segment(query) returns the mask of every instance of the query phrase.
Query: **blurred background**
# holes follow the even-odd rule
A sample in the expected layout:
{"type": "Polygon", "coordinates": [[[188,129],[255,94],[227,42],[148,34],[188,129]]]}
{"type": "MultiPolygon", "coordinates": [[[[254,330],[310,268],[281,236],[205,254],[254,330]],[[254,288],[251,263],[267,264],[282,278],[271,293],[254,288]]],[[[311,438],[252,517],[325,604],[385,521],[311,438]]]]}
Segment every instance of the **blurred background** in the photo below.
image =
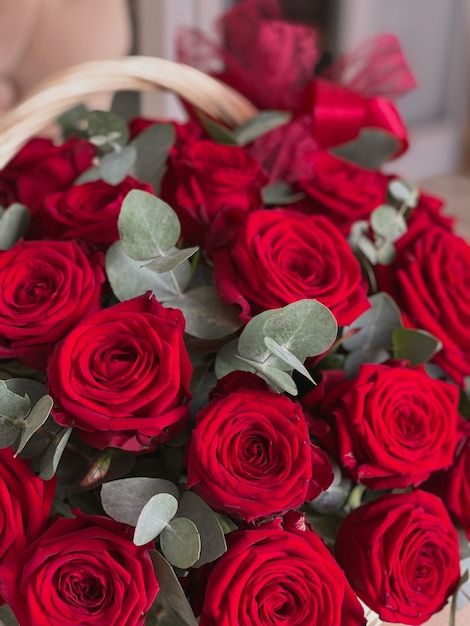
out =
{"type": "MultiPolygon", "coordinates": [[[[419,87],[398,101],[398,106],[410,130],[410,150],[388,167],[396,173],[419,180],[444,173],[457,173],[469,170],[468,123],[470,84],[469,63],[470,0],[317,0],[280,0],[285,18],[314,25],[319,30],[321,46],[326,60],[350,51],[367,38],[387,31],[398,35],[419,87]]],[[[11,106],[45,76],[68,65],[93,59],[113,58],[132,53],[175,59],[175,41],[181,26],[199,28],[214,37],[214,22],[219,15],[237,0],[73,0],[0,0],[0,112],[11,106]]],[[[142,95],[142,112],[148,116],[182,118],[183,110],[172,95],[159,93],[142,95]]]]}

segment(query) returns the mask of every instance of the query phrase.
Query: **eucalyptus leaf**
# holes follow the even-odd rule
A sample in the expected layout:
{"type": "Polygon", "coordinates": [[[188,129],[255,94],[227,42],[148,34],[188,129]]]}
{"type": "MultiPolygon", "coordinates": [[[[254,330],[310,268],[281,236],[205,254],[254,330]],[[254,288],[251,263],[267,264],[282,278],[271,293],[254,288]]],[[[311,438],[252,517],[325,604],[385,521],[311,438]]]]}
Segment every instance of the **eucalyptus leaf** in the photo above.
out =
{"type": "Polygon", "coordinates": [[[376,257],[377,263],[384,265],[391,265],[395,262],[396,256],[396,249],[393,243],[387,241],[381,245],[377,250],[376,257]]]}
{"type": "Polygon", "coordinates": [[[269,350],[274,354],[280,359],[285,362],[288,367],[297,371],[304,376],[313,383],[315,384],[315,382],[306,368],[301,361],[290,352],[269,337],[265,337],[265,343],[269,350]]]}
{"type": "Polygon", "coordinates": [[[158,626],[197,626],[197,621],[175,573],[172,567],[162,555],[155,551],[149,553],[153,563],[155,572],[160,588],[155,603],[155,608],[159,617],[158,622],[158,626]]]}
{"type": "Polygon", "coordinates": [[[29,398],[24,392],[24,395],[19,395],[10,389],[9,386],[10,381],[0,380],[0,415],[8,418],[12,420],[17,419],[24,419],[28,414],[31,408],[31,403],[29,398]]]}
{"type": "Polygon", "coordinates": [[[363,128],[357,138],[353,140],[331,149],[332,153],[339,157],[357,164],[363,167],[373,169],[380,169],[384,163],[397,153],[400,147],[400,142],[391,134],[385,131],[374,128],[363,128]]]}
{"type": "MultiPolygon", "coordinates": [[[[12,392],[20,396],[27,397],[29,401],[28,404],[28,412],[30,407],[35,405],[40,398],[46,394],[46,388],[44,384],[32,379],[22,378],[12,378],[5,381],[7,388],[12,392]]],[[[37,454],[42,454],[49,444],[48,440],[44,437],[38,435],[30,440],[21,454],[21,458],[31,458],[37,454]]],[[[60,427],[49,417],[45,424],[45,427],[49,426],[55,428],[60,429],[60,427]]],[[[13,447],[15,442],[19,437],[21,432],[19,428],[15,428],[15,440],[9,445],[13,447]]],[[[0,441],[2,441],[2,429],[0,420],[0,441]]],[[[12,436],[14,435],[12,430],[12,436]]]]}
{"type": "Polygon", "coordinates": [[[87,124],[87,120],[89,111],[84,103],[79,103],[63,113],[57,119],[57,124],[62,128],[62,137],[66,140],[72,135],[84,137],[88,134],[85,131],[87,124]]]}
{"type": "Polygon", "coordinates": [[[413,208],[416,207],[419,201],[419,188],[413,183],[402,179],[396,178],[389,183],[388,188],[389,197],[396,202],[399,206],[404,205],[409,208],[413,208]]]}
{"type": "Polygon", "coordinates": [[[27,207],[19,203],[13,203],[8,208],[3,210],[0,207],[0,250],[10,250],[15,244],[27,231],[30,220],[30,213],[27,207]]]}
{"type": "Polygon", "coordinates": [[[132,258],[136,260],[146,261],[157,257],[174,246],[178,240],[181,232],[178,217],[171,207],[162,200],[147,192],[133,189],[129,192],[123,202],[118,220],[118,228],[122,244],[126,253],[132,258]]]}
{"type": "Polygon", "coordinates": [[[357,376],[361,365],[365,363],[371,363],[378,364],[383,363],[388,360],[391,356],[390,352],[385,349],[366,349],[364,350],[356,350],[346,355],[343,366],[344,371],[347,378],[352,378],[357,376]]]}
{"type": "Polygon", "coordinates": [[[375,233],[385,238],[391,242],[395,241],[403,235],[407,230],[406,220],[403,215],[399,213],[395,207],[385,204],[376,208],[371,214],[370,219],[371,227],[375,233]]]}
{"type": "Polygon", "coordinates": [[[425,330],[404,328],[398,328],[393,331],[392,336],[394,358],[408,360],[411,366],[422,364],[431,359],[434,354],[442,347],[439,340],[425,330]]]}
{"type": "Polygon", "coordinates": [[[202,339],[219,339],[235,333],[242,325],[239,316],[239,311],[237,307],[224,304],[219,298],[215,289],[212,285],[204,285],[190,290],[172,299],[165,302],[165,306],[180,309],[184,314],[186,322],[186,332],[190,335],[202,339]]]}
{"type": "Polygon", "coordinates": [[[345,349],[349,351],[359,350],[366,352],[376,349],[380,349],[384,348],[388,350],[392,348],[392,334],[395,329],[402,327],[402,323],[400,311],[394,300],[388,294],[380,292],[369,297],[371,308],[366,311],[353,322],[349,327],[345,327],[343,331],[345,335],[352,329],[359,331],[345,339],[342,344],[345,349]]]}
{"type": "Polygon", "coordinates": [[[223,514],[215,513],[219,524],[222,529],[225,535],[230,534],[229,533],[240,529],[231,518],[223,514]]]}
{"type": "Polygon", "coordinates": [[[46,481],[52,479],[55,474],[61,458],[69,439],[73,429],[71,428],[64,428],[56,435],[56,439],[50,443],[41,461],[40,468],[40,478],[46,481]]]}
{"type": "Polygon", "coordinates": [[[168,493],[158,493],[150,498],[143,508],[139,515],[135,529],[133,540],[134,544],[138,546],[144,545],[156,538],[174,517],[178,508],[178,501],[176,497],[168,493]]]}
{"type": "Polygon", "coordinates": [[[164,302],[173,298],[188,287],[191,277],[191,267],[189,262],[183,262],[170,272],[162,273],[156,273],[129,257],[124,250],[120,240],[111,245],[106,254],[105,261],[107,277],[116,298],[121,301],[128,300],[151,291],[160,302],[164,302]]]}
{"type": "Polygon", "coordinates": [[[136,526],[139,516],[147,502],[154,496],[158,494],[171,494],[175,500],[179,494],[177,486],[170,481],[164,479],[147,477],[131,477],[116,480],[104,483],[101,488],[101,500],[103,508],[108,515],[115,520],[132,526],[136,526]]]}
{"type": "Polygon", "coordinates": [[[288,123],[292,119],[292,114],[285,111],[265,110],[253,117],[233,131],[239,145],[243,146],[252,142],[259,137],[279,127],[288,123]]]}
{"type": "Polygon", "coordinates": [[[20,626],[13,613],[11,609],[6,605],[0,606],[0,626],[20,626]]]}
{"type": "Polygon", "coordinates": [[[15,453],[15,456],[22,452],[28,442],[40,427],[41,428],[48,418],[53,406],[53,400],[51,396],[46,394],[37,401],[31,410],[24,423],[24,427],[21,432],[20,441],[17,449],[15,453]]]}
{"type": "Polygon", "coordinates": [[[88,123],[87,132],[91,141],[97,145],[116,144],[123,146],[128,142],[129,136],[129,132],[127,124],[122,118],[110,112],[96,110],[90,112],[87,119],[88,123]],[[104,137],[104,143],[95,140],[99,137],[104,137]]]}
{"type": "Polygon", "coordinates": [[[238,139],[235,133],[231,130],[207,116],[201,110],[195,110],[200,122],[207,133],[212,140],[220,144],[229,145],[238,145],[238,139]]]}
{"type": "Polygon", "coordinates": [[[129,144],[136,149],[137,157],[133,169],[133,175],[140,180],[154,184],[159,183],[166,162],[171,148],[174,144],[176,139],[176,133],[173,124],[167,123],[156,123],[138,134],[129,144]]]}
{"type": "Polygon", "coordinates": [[[199,567],[204,564],[214,561],[222,555],[227,549],[224,532],[212,508],[201,498],[195,493],[191,491],[185,491],[182,495],[178,511],[178,516],[174,521],[180,517],[188,518],[195,524],[200,535],[201,545],[200,556],[194,563],[194,567],[199,567]]]}
{"type": "Polygon", "coordinates": [[[0,449],[7,448],[14,445],[20,435],[20,428],[13,425],[12,421],[8,418],[0,414],[0,449]]]}
{"type": "Polygon", "coordinates": [[[305,197],[305,194],[301,192],[294,193],[290,185],[284,182],[280,181],[267,186],[262,189],[262,196],[263,204],[267,206],[278,206],[295,203],[305,197]]]}
{"type": "Polygon", "coordinates": [[[80,174],[75,181],[73,185],[80,185],[99,180],[101,180],[102,176],[99,166],[92,166],[80,174]]]}
{"type": "Polygon", "coordinates": [[[262,370],[263,375],[271,382],[277,387],[278,387],[284,392],[288,393],[293,396],[297,396],[298,392],[297,386],[291,376],[286,372],[276,367],[268,365],[265,365],[262,370]]]}
{"type": "Polygon", "coordinates": [[[466,557],[460,561],[461,571],[461,581],[457,591],[456,604],[456,609],[457,611],[462,609],[470,603],[470,557],[466,557]]]}
{"type": "Polygon", "coordinates": [[[100,160],[99,171],[102,178],[105,182],[111,185],[117,185],[123,181],[129,173],[135,162],[137,155],[135,148],[132,146],[126,146],[118,151],[114,151],[107,154],[100,160]]]}
{"type": "Polygon", "coordinates": [[[252,372],[250,373],[255,373],[255,368],[251,367],[247,362],[240,359],[238,353],[238,338],[236,338],[228,342],[217,352],[214,369],[218,380],[230,372],[238,370],[252,372]]]}
{"type": "Polygon", "coordinates": [[[195,523],[191,520],[185,517],[175,517],[160,534],[160,547],[164,555],[171,564],[182,569],[187,569],[196,563],[200,556],[201,550],[201,538],[195,523]]]}
{"type": "Polygon", "coordinates": [[[161,256],[151,261],[143,266],[154,272],[159,273],[165,273],[175,268],[185,261],[187,260],[199,250],[198,246],[194,247],[179,249],[175,247],[167,251],[161,256]]]}

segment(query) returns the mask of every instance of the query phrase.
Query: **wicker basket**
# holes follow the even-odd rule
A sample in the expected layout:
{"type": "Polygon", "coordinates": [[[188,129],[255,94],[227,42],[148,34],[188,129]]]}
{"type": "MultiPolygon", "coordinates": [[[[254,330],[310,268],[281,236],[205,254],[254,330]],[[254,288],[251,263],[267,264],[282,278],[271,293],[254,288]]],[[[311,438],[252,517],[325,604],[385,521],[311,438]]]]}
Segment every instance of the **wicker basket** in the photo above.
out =
{"type": "MultiPolygon", "coordinates": [[[[151,91],[159,88],[172,91],[210,116],[230,126],[239,125],[249,120],[258,113],[257,109],[243,96],[228,86],[189,66],[154,57],[135,56],[116,60],[90,62],[78,65],[61,72],[40,83],[34,91],[14,108],[0,119],[0,168],[4,166],[18,151],[25,142],[55,120],[61,114],[90,95],[106,92],[124,90],[136,90],[151,91]]],[[[379,618],[377,614],[363,604],[368,626],[382,626],[383,622],[379,618]]]]}

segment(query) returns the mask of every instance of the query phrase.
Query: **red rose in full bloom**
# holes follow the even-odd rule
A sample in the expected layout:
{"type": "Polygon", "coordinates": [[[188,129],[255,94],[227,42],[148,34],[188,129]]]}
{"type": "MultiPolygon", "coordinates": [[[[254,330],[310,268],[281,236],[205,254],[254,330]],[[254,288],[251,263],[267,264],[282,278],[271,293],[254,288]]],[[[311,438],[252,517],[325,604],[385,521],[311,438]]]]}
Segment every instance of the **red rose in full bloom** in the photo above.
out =
{"type": "Polygon", "coordinates": [[[470,245],[463,239],[438,225],[431,225],[429,220],[419,219],[406,234],[395,243],[397,251],[396,260],[392,266],[377,266],[376,271],[379,290],[388,292],[395,300],[412,325],[426,330],[439,339],[443,345],[443,349],[437,352],[433,360],[458,383],[462,384],[464,376],[470,375],[470,335],[468,331],[470,324],[470,299],[469,295],[470,275],[470,245]]]}
{"type": "Polygon", "coordinates": [[[49,391],[55,402],[53,417],[60,425],[75,426],[83,440],[93,447],[102,448],[109,446],[135,452],[152,451],[158,443],[167,440],[184,430],[190,408],[187,403],[192,367],[183,341],[184,317],[180,311],[162,307],[152,295],[147,294],[107,308],[83,321],[58,344],[51,357],[47,371],[49,391]]]}
{"type": "Polygon", "coordinates": [[[173,148],[170,153],[169,168],[170,176],[165,178],[162,183],[162,196],[177,213],[181,223],[183,237],[189,242],[200,244],[207,240],[209,226],[213,232],[212,240],[220,247],[231,237],[231,228],[225,225],[240,220],[248,212],[261,206],[261,190],[268,180],[256,160],[243,148],[236,146],[220,145],[208,139],[186,143],[180,148],[173,148]]]}
{"type": "Polygon", "coordinates": [[[281,307],[304,298],[316,299],[331,310],[340,326],[349,324],[370,306],[362,282],[360,266],[342,234],[323,216],[307,216],[291,209],[258,210],[247,216],[232,248],[218,251],[214,258],[214,278],[218,294],[224,302],[241,305],[242,309],[241,317],[244,322],[262,311],[281,307]]]}
{"type": "Polygon", "coordinates": [[[117,185],[111,185],[101,180],[73,186],[64,191],[51,194],[45,199],[43,212],[44,218],[43,236],[53,239],[79,239],[92,244],[97,248],[104,251],[113,243],[119,239],[117,224],[122,203],[127,194],[133,189],[137,189],[153,193],[151,186],[129,176],[117,185]]]}
{"type": "Polygon", "coordinates": [[[356,378],[346,380],[329,388],[327,371],[322,383],[303,398],[303,406],[309,409],[313,417],[311,433],[318,438],[332,456],[350,473],[354,480],[374,489],[404,488],[422,483],[434,470],[447,468],[452,464],[454,452],[457,442],[457,428],[459,395],[457,386],[430,378],[424,370],[380,364],[363,364],[356,378]]]}
{"type": "Polygon", "coordinates": [[[12,560],[0,568],[0,591],[22,626],[63,626],[79,624],[90,626],[142,626],[159,588],[148,551],[150,546],[137,547],[132,542],[132,528],[101,516],[81,515],[73,519],[61,518],[54,522],[45,533],[12,560]]]}
{"type": "Polygon", "coordinates": [[[0,172],[0,205],[7,206],[13,202],[19,202],[24,204],[32,211],[32,222],[30,230],[36,232],[41,236],[41,219],[40,210],[47,195],[54,192],[67,189],[77,178],[80,174],[91,166],[92,160],[96,153],[96,146],[82,139],[72,138],[63,144],[57,146],[53,144],[51,140],[44,138],[34,138],[28,142],[8,164],[0,172]]]}
{"type": "Polygon", "coordinates": [[[335,546],[336,558],[358,596],[385,621],[417,625],[422,624],[443,607],[450,595],[454,592],[460,577],[459,546],[458,534],[452,523],[443,503],[437,496],[419,490],[406,493],[385,495],[352,511],[345,519],[340,527],[335,546]]]}
{"type": "Polygon", "coordinates": [[[283,522],[278,520],[255,529],[230,533],[228,550],[216,564],[209,577],[199,626],[228,626],[243,625],[270,626],[274,625],[309,626],[313,624],[333,626],[365,626],[366,622],[362,608],[339,566],[318,535],[307,527],[303,515],[292,512],[285,516],[283,522]]]}
{"type": "Polygon", "coordinates": [[[48,354],[56,342],[63,338],[79,321],[100,308],[101,287],[104,281],[101,254],[90,260],[77,242],[30,241],[17,243],[11,250],[0,252],[0,358],[14,358],[37,369],[45,368],[48,354]]]}
{"type": "Polygon", "coordinates": [[[212,507],[248,521],[284,512],[318,496],[322,490],[327,489],[333,479],[332,467],[326,455],[316,446],[310,443],[307,425],[300,405],[286,397],[271,390],[265,382],[255,375],[235,373],[223,378],[213,392],[213,399],[196,417],[196,424],[191,436],[188,454],[188,488],[192,487],[212,507]]]}
{"type": "Polygon", "coordinates": [[[36,539],[45,529],[48,522],[55,490],[56,480],[44,481],[35,475],[21,458],[14,458],[14,453],[10,448],[0,449],[0,564],[4,564],[36,539]]]}

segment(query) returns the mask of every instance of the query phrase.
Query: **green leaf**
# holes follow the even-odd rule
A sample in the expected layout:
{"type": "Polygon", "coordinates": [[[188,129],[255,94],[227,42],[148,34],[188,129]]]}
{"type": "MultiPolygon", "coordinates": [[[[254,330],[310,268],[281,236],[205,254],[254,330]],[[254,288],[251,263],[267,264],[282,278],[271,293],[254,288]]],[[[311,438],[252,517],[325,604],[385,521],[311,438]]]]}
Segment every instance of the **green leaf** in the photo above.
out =
{"type": "Polygon", "coordinates": [[[178,507],[178,501],[176,497],[168,493],[158,493],[150,498],[143,508],[138,518],[135,529],[133,541],[135,545],[139,546],[144,545],[156,538],[168,524],[176,514],[178,507]]]}
{"type": "Polygon", "coordinates": [[[235,133],[226,127],[205,115],[201,110],[195,110],[200,122],[207,133],[212,140],[220,144],[229,145],[238,145],[238,139],[235,133]]]}
{"type": "Polygon", "coordinates": [[[52,479],[55,474],[61,458],[69,439],[73,429],[71,428],[64,428],[56,435],[56,439],[50,443],[41,461],[40,468],[40,478],[46,481],[52,479]]]}
{"type": "Polygon", "coordinates": [[[145,267],[156,273],[165,273],[175,268],[188,259],[198,251],[200,247],[196,246],[197,247],[183,248],[185,249],[171,248],[161,256],[144,265],[145,267]]]}
{"type": "Polygon", "coordinates": [[[7,605],[0,606],[0,626],[20,626],[14,615],[12,611],[7,605]]]}
{"type": "Polygon", "coordinates": [[[431,359],[434,354],[440,349],[441,345],[439,340],[425,330],[404,328],[398,328],[393,331],[392,336],[394,358],[399,359],[404,359],[410,362],[411,367],[422,364],[431,359]]]}
{"type": "Polygon", "coordinates": [[[280,181],[267,186],[262,189],[262,197],[264,205],[269,206],[278,206],[295,203],[305,197],[305,194],[301,192],[294,193],[290,185],[280,181]]]}
{"type": "Polygon", "coordinates": [[[392,265],[396,258],[396,249],[394,244],[386,241],[377,249],[376,254],[376,259],[377,263],[384,265],[392,265]]]}
{"type": "Polygon", "coordinates": [[[94,166],[89,168],[80,174],[75,181],[73,185],[80,185],[99,180],[101,180],[102,176],[100,170],[98,166],[94,166]]]}
{"type": "Polygon", "coordinates": [[[27,232],[30,220],[30,214],[28,208],[22,204],[18,203],[13,203],[6,209],[0,208],[0,250],[10,250],[20,238],[27,232]]]}
{"type": "Polygon", "coordinates": [[[461,576],[456,589],[452,598],[450,612],[450,626],[455,626],[456,611],[463,609],[470,601],[470,557],[461,560],[461,576]]]}
{"type": "Polygon", "coordinates": [[[17,419],[24,419],[30,411],[31,405],[29,397],[25,394],[21,396],[9,389],[7,382],[8,381],[0,380],[0,415],[7,417],[12,420],[17,419]]]}
{"type": "Polygon", "coordinates": [[[265,365],[261,370],[264,376],[277,387],[284,392],[288,393],[293,396],[297,396],[298,392],[297,386],[291,376],[286,372],[276,367],[268,365],[265,365]]]}
{"type": "Polygon", "coordinates": [[[243,146],[252,142],[259,137],[279,127],[288,123],[292,118],[292,114],[284,111],[265,110],[238,127],[233,132],[239,145],[243,146]]]}
{"type": "Polygon", "coordinates": [[[22,452],[28,442],[40,427],[41,428],[48,418],[53,406],[53,400],[51,396],[46,394],[36,402],[24,422],[24,427],[21,432],[20,441],[15,453],[15,456],[22,452]]]}
{"type": "Polygon", "coordinates": [[[373,169],[380,169],[383,164],[399,151],[400,143],[391,133],[373,128],[363,128],[360,133],[358,138],[336,147],[331,150],[332,153],[339,157],[357,164],[363,167],[373,169]]]}
{"type": "Polygon", "coordinates": [[[169,123],[156,123],[137,135],[130,143],[136,150],[137,154],[137,158],[133,168],[133,175],[140,180],[151,183],[155,187],[159,184],[171,148],[174,144],[176,139],[176,133],[173,125],[169,123]]]}
{"type": "Polygon", "coordinates": [[[88,114],[88,126],[87,131],[91,142],[98,146],[126,145],[129,138],[129,132],[127,123],[121,118],[111,112],[98,111],[93,111],[88,114]]]}
{"type": "Polygon", "coordinates": [[[232,519],[225,515],[219,513],[215,513],[220,526],[225,535],[237,530],[239,530],[239,528],[232,519]]]}
{"type": "Polygon", "coordinates": [[[238,330],[242,325],[239,316],[237,307],[224,304],[219,298],[215,289],[212,285],[204,285],[190,290],[173,299],[166,301],[165,306],[180,309],[184,314],[186,322],[186,332],[192,336],[202,339],[218,339],[229,336],[238,330]]]}
{"type": "Polygon", "coordinates": [[[388,241],[393,242],[400,238],[407,230],[407,225],[404,216],[398,212],[396,208],[386,204],[378,207],[371,213],[370,221],[371,226],[375,233],[387,239],[388,241]]]}
{"type": "Polygon", "coordinates": [[[290,352],[269,337],[265,337],[265,343],[269,350],[274,354],[280,359],[285,362],[288,367],[297,371],[308,379],[315,384],[315,382],[306,368],[301,361],[290,352]]]}
{"type": "Polygon", "coordinates": [[[86,130],[89,111],[84,103],[80,103],[65,112],[57,118],[57,122],[62,130],[62,136],[65,141],[68,138],[73,135],[80,137],[86,137],[87,135],[86,130]]]}
{"type": "Polygon", "coordinates": [[[200,536],[201,546],[199,558],[194,563],[194,567],[199,567],[204,564],[214,561],[222,555],[227,549],[224,533],[215,513],[212,509],[205,501],[192,491],[185,491],[182,495],[178,511],[178,516],[175,520],[181,517],[190,519],[196,526],[200,536]]]}
{"type": "Polygon", "coordinates": [[[155,604],[155,611],[158,616],[158,626],[197,626],[197,621],[183,591],[176,575],[173,569],[166,559],[156,551],[150,551],[149,553],[153,563],[155,572],[160,588],[155,604]]]}
{"type": "Polygon", "coordinates": [[[157,257],[174,246],[178,241],[180,234],[180,225],[177,215],[169,205],[153,195],[141,190],[131,190],[123,202],[118,220],[118,227],[122,244],[126,253],[133,259],[146,261],[157,257]]]}
{"type": "Polygon", "coordinates": [[[152,291],[157,299],[162,303],[172,299],[185,289],[191,280],[191,268],[189,262],[184,262],[169,272],[163,273],[154,272],[140,262],[132,259],[126,254],[119,240],[111,245],[106,254],[105,259],[106,273],[113,292],[118,300],[125,301],[152,291]]]}
{"type": "Polygon", "coordinates": [[[240,360],[238,353],[238,337],[228,342],[217,352],[215,363],[215,373],[218,380],[230,372],[238,370],[250,372],[254,374],[256,370],[245,361],[240,360]]]}
{"type": "Polygon", "coordinates": [[[137,154],[135,148],[131,146],[126,146],[118,151],[114,151],[107,154],[101,159],[99,166],[99,171],[102,178],[105,182],[111,185],[117,185],[123,181],[129,173],[136,160],[137,154]]]}
{"type": "Polygon", "coordinates": [[[199,558],[201,551],[201,539],[197,528],[194,522],[185,517],[175,517],[160,534],[160,546],[164,555],[171,564],[181,569],[186,569],[194,565],[199,558]]]}
{"type": "Polygon", "coordinates": [[[112,99],[110,111],[127,122],[140,115],[141,109],[141,92],[130,90],[123,90],[115,93],[112,99]]]}
{"type": "Polygon", "coordinates": [[[170,481],[164,479],[147,477],[130,477],[104,483],[101,488],[101,500],[103,508],[108,515],[115,520],[132,526],[136,526],[139,516],[147,502],[154,496],[158,494],[171,494],[175,500],[179,494],[177,486],[170,481]]]}
{"type": "Polygon", "coordinates": [[[403,205],[409,208],[413,208],[419,203],[419,189],[414,183],[398,178],[391,181],[388,186],[388,192],[390,199],[396,203],[399,208],[403,205]]]}

